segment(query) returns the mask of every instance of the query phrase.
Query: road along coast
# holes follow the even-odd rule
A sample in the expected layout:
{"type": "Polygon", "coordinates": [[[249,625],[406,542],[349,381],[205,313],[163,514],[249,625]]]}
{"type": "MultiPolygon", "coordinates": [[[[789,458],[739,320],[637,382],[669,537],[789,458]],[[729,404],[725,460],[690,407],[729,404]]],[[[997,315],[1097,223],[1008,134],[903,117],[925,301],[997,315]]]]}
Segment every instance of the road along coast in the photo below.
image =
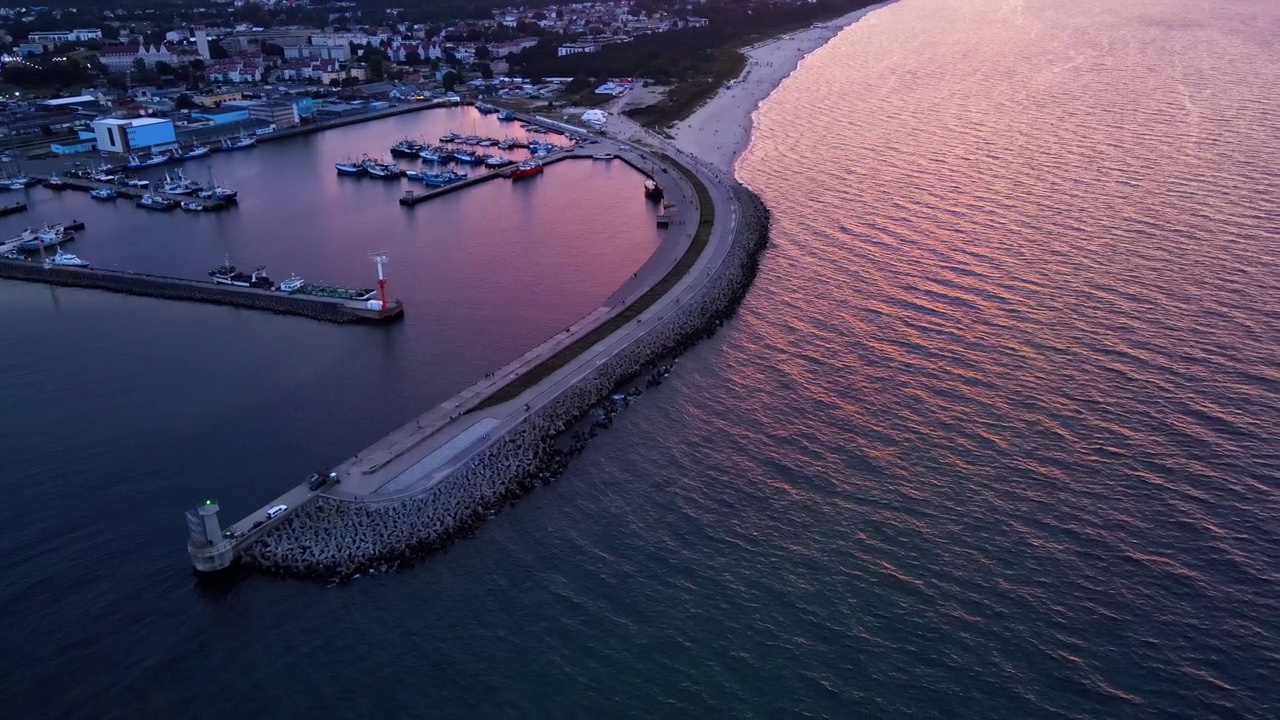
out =
{"type": "MultiPolygon", "coordinates": [[[[497,385],[448,418],[446,425],[416,442],[435,450],[414,453],[416,461],[376,487],[355,493],[346,479],[336,490],[300,497],[301,504],[246,539],[236,552],[244,564],[289,576],[344,579],[366,572],[402,567],[466,534],[501,507],[558,475],[591,435],[578,434],[566,443],[556,441],[592,410],[613,407],[612,392],[629,387],[674,356],[715,331],[734,311],[752,282],[768,237],[769,213],[753,193],[694,161],[684,166],[666,157],[654,161],[684,174],[707,204],[697,221],[703,244],[695,237],[689,251],[652,287],[667,288],[661,297],[611,333],[514,396],[500,394],[503,385],[497,385]]],[[[394,457],[363,468],[369,476],[376,476],[394,457]]],[[[517,383],[525,373],[515,373],[509,380],[517,383]]]]}

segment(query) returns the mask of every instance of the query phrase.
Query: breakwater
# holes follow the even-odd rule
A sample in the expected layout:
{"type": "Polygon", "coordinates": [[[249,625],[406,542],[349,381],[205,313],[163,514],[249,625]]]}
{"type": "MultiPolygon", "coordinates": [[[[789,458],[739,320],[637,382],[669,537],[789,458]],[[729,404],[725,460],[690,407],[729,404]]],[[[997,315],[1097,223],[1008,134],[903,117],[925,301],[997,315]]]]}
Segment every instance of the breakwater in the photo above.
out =
{"type": "Polygon", "coordinates": [[[527,415],[519,426],[445,478],[416,496],[354,501],[318,496],[241,551],[241,560],[250,566],[288,576],[347,579],[362,573],[402,568],[473,532],[478,525],[537,486],[554,481],[593,433],[565,435],[594,411],[607,417],[615,405],[610,396],[644,378],[663,374],[662,363],[710,335],[733,315],[756,275],[760,256],[768,243],[769,213],[756,194],[738,185],[733,189],[741,218],[726,257],[696,295],[655,321],[653,329],[633,344],[594,368],[592,372],[547,404],[527,415]]]}
{"type": "Polygon", "coordinates": [[[234,306],[338,323],[394,320],[403,316],[403,307],[396,302],[384,311],[369,310],[352,302],[333,299],[285,294],[280,292],[222,285],[210,282],[118,271],[58,266],[45,267],[41,262],[0,259],[0,278],[62,286],[86,288],[149,297],[234,306]]]}

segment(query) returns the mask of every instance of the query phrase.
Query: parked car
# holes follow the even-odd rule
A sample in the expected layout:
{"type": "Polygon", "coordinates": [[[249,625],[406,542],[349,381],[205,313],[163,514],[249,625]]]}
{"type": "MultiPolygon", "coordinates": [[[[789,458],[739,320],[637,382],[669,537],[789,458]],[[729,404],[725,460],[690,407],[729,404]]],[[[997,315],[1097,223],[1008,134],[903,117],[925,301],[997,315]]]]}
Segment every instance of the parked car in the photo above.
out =
{"type": "Polygon", "coordinates": [[[270,508],[266,513],[266,519],[269,520],[276,518],[285,511],[289,506],[282,504],[270,508]]]}
{"type": "Polygon", "coordinates": [[[307,483],[310,490],[314,491],[318,490],[325,485],[328,478],[320,473],[312,473],[307,479],[307,483]]]}

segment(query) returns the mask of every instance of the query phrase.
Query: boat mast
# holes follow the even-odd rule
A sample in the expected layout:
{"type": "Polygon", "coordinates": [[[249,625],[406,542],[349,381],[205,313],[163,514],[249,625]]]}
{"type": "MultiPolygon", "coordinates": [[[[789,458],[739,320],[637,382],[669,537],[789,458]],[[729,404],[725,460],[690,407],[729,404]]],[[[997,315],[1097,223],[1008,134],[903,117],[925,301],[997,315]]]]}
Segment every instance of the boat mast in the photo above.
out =
{"type": "Polygon", "coordinates": [[[384,309],[387,303],[385,293],[386,281],[383,266],[389,261],[384,250],[378,252],[370,253],[369,256],[377,265],[379,297],[384,309]]]}

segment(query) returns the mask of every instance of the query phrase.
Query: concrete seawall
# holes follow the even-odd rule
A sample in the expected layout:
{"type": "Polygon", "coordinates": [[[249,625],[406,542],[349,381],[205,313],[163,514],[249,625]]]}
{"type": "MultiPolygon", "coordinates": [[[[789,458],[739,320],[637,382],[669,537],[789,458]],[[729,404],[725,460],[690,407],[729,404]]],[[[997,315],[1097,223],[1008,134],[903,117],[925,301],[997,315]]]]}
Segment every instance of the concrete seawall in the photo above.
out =
{"type": "Polygon", "coordinates": [[[63,286],[93,289],[149,297],[234,306],[338,323],[371,321],[376,319],[365,316],[339,302],[263,290],[229,287],[210,282],[106,270],[56,266],[45,268],[40,262],[0,259],[0,278],[63,286]]]}
{"type": "Polygon", "coordinates": [[[572,455],[581,450],[586,439],[577,436],[567,450],[560,449],[555,441],[619,388],[628,387],[666,359],[680,353],[711,334],[732,316],[754,279],[761,255],[768,242],[769,214],[755,193],[736,185],[733,197],[742,216],[725,258],[698,293],[659,319],[649,332],[523,420],[518,427],[444,479],[419,494],[384,500],[347,501],[325,496],[316,497],[242,550],[241,561],[266,571],[290,576],[344,579],[364,572],[404,567],[466,535],[501,508],[562,473],[572,455]]]}

